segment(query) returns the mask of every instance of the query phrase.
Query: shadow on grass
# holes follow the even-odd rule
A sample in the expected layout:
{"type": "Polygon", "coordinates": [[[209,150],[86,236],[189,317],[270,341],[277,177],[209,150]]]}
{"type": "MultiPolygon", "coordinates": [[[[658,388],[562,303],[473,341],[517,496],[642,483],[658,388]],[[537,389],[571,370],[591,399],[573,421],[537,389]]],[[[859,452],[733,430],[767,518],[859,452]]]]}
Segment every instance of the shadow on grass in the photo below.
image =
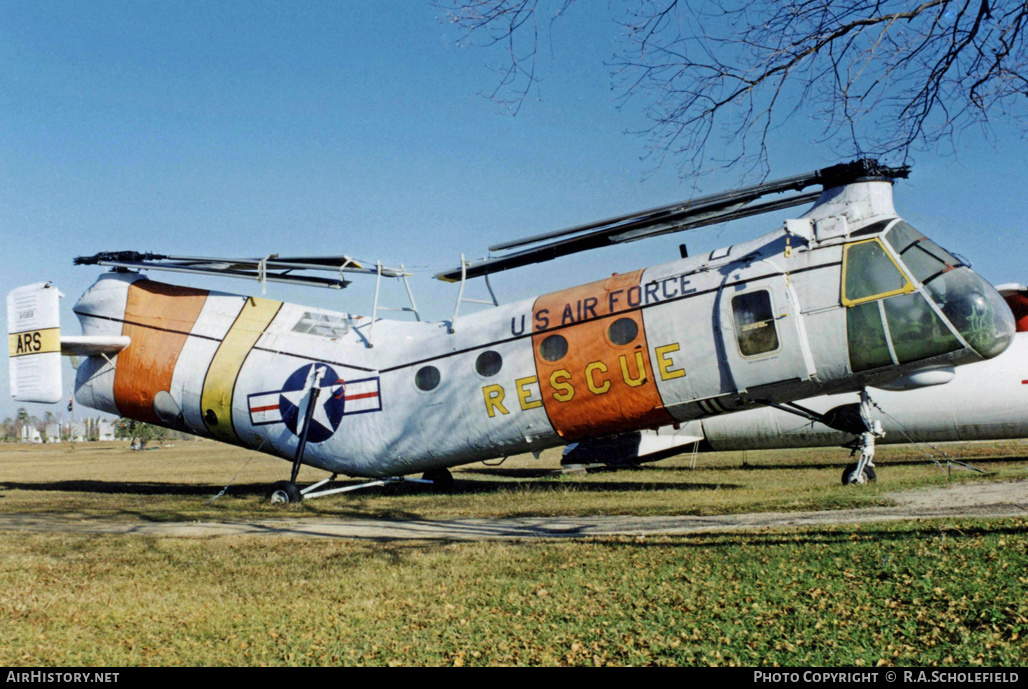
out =
{"type": "MultiPolygon", "coordinates": [[[[765,462],[758,460],[745,459],[730,462],[721,460],[719,464],[713,465],[700,463],[694,468],[686,466],[666,466],[655,463],[630,466],[624,468],[632,470],[648,469],[672,472],[689,472],[727,470],[743,471],[786,470],[802,470],[819,469],[840,470],[856,460],[847,456],[833,461],[808,461],[798,460],[786,464],[765,462]]],[[[1011,464],[1028,462],[1028,456],[1009,457],[1005,456],[1001,457],[953,457],[951,461],[964,463],[973,466],[981,464],[1011,464]]],[[[928,458],[906,459],[891,459],[887,457],[875,456],[875,467],[906,466],[922,465],[935,467],[934,463],[928,458]]],[[[946,457],[936,457],[944,467],[947,461],[946,457]]]]}
{"type": "Polygon", "coordinates": [[[515,468],[481,467],[470,468],[466,467],[461,467],[457,470],[455,478],[462,476],[470,475],[492,477],[503,477],[515,479],[554,479],[559,478],[555,471],[552,467],[546,468],[515,468]]]}
{"type": "MultiPolygon", "coordinates": [[[[728,550],[744,547],[762,548],[769,547],[821,545],[844,545],[854,547],[892,543],[901,544],[936,539],[946,539],[963,542],[987,536],[1025,536],[1028,532],[1028,521],[1021,524],[971,525],[940,520],[931,524],[919,524],[915,526],[843,525],[833,528],[782,527],[771,532],[742,531],[738,533],[718,533],[613,535],[588,533],[586,528],[520,525],[511,528],[495,523],[452,523],[450,534],[429,537],[420,532],[419,523],[383,525],[393,532],[389,535],[376,535],[370,530],[365,534],[332,535],[318,532],[317,526],[277,526],[266,524],[254,525],[263,534],[313,536],[386,544],[401,551],[412,549],[422,550],[457,544],[498,539],[511,544],[535,548],[545,543],[552,545],[587,543],[619,550],[668,549],[728,550]],[[397,532],[407,530],[409,535],[397,532]]],[[[1012,518],[1003,518],[1004,523],[1012,518]]]]}
{"type": "MultiPolygon", "coordinates": [[[[221,486],[155,482],[123,482],[88,480],[70,480],[65,481],[21,483],[15,482],[0,482],[0,488],[11,490],[69,492],[109,494],[165,495],[211,497],[221,490],[221,486]]],[[[234,484],[230,490],[237,495],[253,496],[258,495],[262,496],[268,491],[269,484],[234,484]]]]}
{"type": "MultiPolygon", "coordinates": [[[[653,482],[640,481],[632,482],[576,482],[553,480],[533,480],[527,475],[524,480],[505,480],[493,481],[482,479],[462,480],[458,478],[449,490],[437,490],[423,484],[411,483],[385,484],[355,492],[355,497],[366,495],[380,496],[398,496],[434,495],[439,497],[498,493],[516,491],[529,493],[578,492],[601,493],[609,492],[722,490],[741,489],[742,485],[725,483],[653,482]]],[[[116,495],[123,494],[210,497],[218,493],[222,485],[152,482],[128,482],[85,480],[47,482],[0,482],[0,489],[30,491],[77,492],[116,495]]],[[[234,497],[264,497],[270,487],[267,483],[239,483],[230,485],[226,495],[234,497]]],[[[355,480],[331,484],[336,487],[356,485],[361,481],[355,480]]]]}
{"type": "MultiPolygon", "coordinates": [[[[222,485],[152,482],[81,480],[42,482],[0,482],[0,499],[5,491],[80,493],[87,496],[150,496],[167,499],[153,501],[141,510],[135,505],[108,501],[96,506],[54,506],[41,510],[53,514],[85,512],[88,516],[76,517],[85,520],[102,520],[115,515],[120,518],[132,518],[151,523],[184,522],[202,520],[243,523],[259,520],[322,518],[363,520],[421,521],[427,518],[422,508],[432,511],[433,506],[445,505],[447,500],[479,496],[500,496],[516,492],[520,497],[541,496],[570,492],[590,494],[676,492],[737,489],[743,486],[732,484],[669,482],[590,482],[547,480],[457,480],[451,489],[444,492],[422,484],[389,484],[322,499],[309,500],[297,505],[269,505],[263,501],[270,485],[265,483],[234,483],[215,503],[209,501],[222,490],[222,485]],[[399,500],[418,497],[433,498],[433,501],[403,502],[399,500]]],[[[507,514],[511,517],[534,517],[549,511],[527,508],[524,514],[507,514]]],[[[337,487],[361,483],[355,479],[332,484],[337,487]]]]}
{"type": "MultiPolygon", "coordinates": [[[[312,508],[309,503],[298,505],[281,505],[271,506],[265,511],[248,511],[237,513],[212,507],[209,513],[166,509],[161,509],[151,512],[124,509],[116,511],[117,517],[137,519],[141,522],[156,524],[169,523],[185,523],[207,520],[223,524],[245,526],[248,533],[279,533],[297,535],[312,534],[312,527],[282,527],[273,525],[275,521],[316,517],[343,520],[412,522],[425,521],[425,517],[417,512],[389,508],[371,509],[358,509],[342,505],[326,509],[312,508]]],[[[109,518],[103,515],[95,517],[95,521],[102,521],[109,518]]]]}
{"type": "MultiPolygon", "coordinates": [[[[912,526],[853,525],[841,524],[834,528],[784,527],[799,529],[795,531],[760,533],[745,532],[737,533],[705,533],[674,535],[654,535],[640,541],[612,541],[606,545],[614,547],[649,547],[730,548],[742,546],[767,546],[829,544],[850,544],[919,541],[934,538],[942,538],[963,541],[993,535],[1023,536],[1028,534],[1028,521],[1015,525],[1007,524],[991,526],[979,523],[972,525],[940,519],[912,526]]],[[[1005,517],[1000,519],[1006,522],[1013,518],[1005,517]]]]}
{"type": "Polygon", "coordinates": [[[382,515],[379,520],[369,520],[360,532],[333,533],[328,525],[316,523],[245,523],[245,535],[298,536],[393,545],[399,553],[411,549],[425,550],[454,544],[497,540],[528,547],[586,542],[618,550],[667,549],[731,550],[741,547],[763,548],[768,547],[822,545],[843,545],[854,548],[864,545],[921,542],[932,539],[947,539],[961,542],[985,536],[1023,536],[1028,533],[1028,522],[1021,524],[971,525],[940,521],[932,525],[919,524],[915,526],[843,525],[833,528],[808,528],[784,527],[772,532],[668,534],[608,534],[590,533],[587,526],[577,527],[567,523],[564,518],[527,523],[518,519],[456,520],[429,520],[420,518],[382,515]],[[425,529],[437,529],[445,526],[446,532],[426,533],[425,529]]]}

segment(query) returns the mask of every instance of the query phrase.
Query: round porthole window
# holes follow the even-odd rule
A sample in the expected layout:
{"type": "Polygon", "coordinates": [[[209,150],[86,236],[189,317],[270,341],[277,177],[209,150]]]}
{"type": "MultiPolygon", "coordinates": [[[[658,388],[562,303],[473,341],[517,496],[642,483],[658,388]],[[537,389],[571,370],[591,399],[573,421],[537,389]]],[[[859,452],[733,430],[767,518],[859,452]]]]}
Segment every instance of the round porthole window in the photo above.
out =
{"type": "Polygon", "coordinates": [[[562,335],[555,334],[547,337],[541,342],[539,349],[540,356],[545,360],[551,362],[556,362],[563,358],[568,352],[568,344],[566,339],[562,335]]]}
{"type": "Polygon", "coordinates": [[[434,389],[439,385],[441,378],[439,370],[433,366],[424,366],[416,372],[414,381],[417,388],[423,391],[430,391],[434,389]]]}
{"type": "Polygon", "coordinates": [[[476,371],[480,376],[489,377],[496,375],[502,369],[502,357],[497,351],[488,350],[480,354],[477,358],[475,364],[476,371]]]}
{"type": "Polygon", "coordinates": [[[638,334],[638,325],[632,318],[620,318],[612,323],[608,329],[608,337],[611,342],[616,345],[626,345],[635,340],[638,334]]]}

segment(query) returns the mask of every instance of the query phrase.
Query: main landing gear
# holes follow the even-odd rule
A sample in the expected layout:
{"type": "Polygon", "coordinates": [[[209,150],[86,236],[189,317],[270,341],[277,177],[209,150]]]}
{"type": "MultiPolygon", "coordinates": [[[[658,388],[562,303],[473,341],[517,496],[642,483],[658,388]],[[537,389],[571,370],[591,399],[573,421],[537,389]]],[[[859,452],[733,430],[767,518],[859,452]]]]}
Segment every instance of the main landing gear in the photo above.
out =
{"type": "Polygon", "coordinates": [[[301,490],[296,484],[296,481],[306,447],[308,434],[321,390],[319,386],[325,372],[325,368],[316,366],[311,369],[306,385],[308,390],[297,448],[293,461],[290,480],[275,482],[266,495],[267,501],[273,504],[295,504],[308,499],[395,483],[409,482],[428,484],[444,484],[448,487],[452,486],[453,480],[448,469],[437,469],[426,473],[424,479],[409,479],[401,477],[386,477],[359,484],[319,490],[336,479],[338,474],[334,474],[329,478],[315,483],[301,490]]]}
{"type": "Polygon", "coordinates": [[[884,437],[880,421],[870,419],[870,400],[865,391],[861,391],[860,416],[864,424],[864,429],[860,434],[858,440],[852,442],[851,457],[859,451],[860,455],[858,462],[847,465],[842,474],[842,485],[865,484],[875,482],[877,478],[873,463],[876,437],[884,437]]]}
{"type": "Polygon", "coordinates": [[[429,482],[437,488],[441,490],[449,490],[453,488],[454,482],[453,476],[449,470],[444,468],[430,470],[425,472],[422,477],[423,481],[429,482]]]}
{"type": "Polygon", "coordinates": [[[860,472],[858,463],[850,463],[844,470],[842,476],[842,481],[843,485],[861,484],[875,482],[876,480],[876,473],[873,466],[868,465],[860,472]]]}
{"type": "Polygon", "coordinates": [[[880,420],[872,419],[872,402],[866,390],[861,389],[859,403],[841,405],[821,414],[794,403],[777,404],[766,402],[767,405],[826,425],[833,429],[856,435],[857,439],[845,446],[851,449],[851,457],[859,451],[860,456],[857,462],[847,465],[842,474],[842,484],[847,485],[863,484],[875,482],[877,478],[873,462],[876,438],[880,438],[885,436],[880,420]]]}
{"type": "Polygon", "coordinates": [[[267,501],[272,504],[299,503],[303,498],[302,493],[295,483],[288,481],[279,481],[273,484],[266,495],[267,501]]]}
{"type": "Polygon", "coordinates": [[[877,478],[873,463],[876,439],[885,435],[880,421],[871,418],[872,403],[866,389],[862,389],[858,412],[862,428],[858,439],[851,450],[851,457],[859,451],[860,455],[858,462],[848,465],[841,476],[843,485],[865,484],[875,482],[877,478]]]}
{"type": "Polygon", "coordinates": [[[449,470],[443,468],[426,471],[421,479],[400,477],[385,477],[361,483],[332,488],[321,489],[336,479],[338,475],[334,474],[329,478],[317,482],[301,490],[293,481],[280,481],[273,484],[265,496],[270,504],[296,504],[304,500],[336,494],[387,485],[416,483],[430,485],[445,491],[453,488],[454,480],[449,470]]]}
{"type": "Polygon", "coordinates": [[[319,386],[326,369],[324,367],[312,366],[306,384],[306,406],[302,408],[302,422],[298,436],[299,440],[292,464],[290,480],[277,482],[272,485],[266,495],[267,502],[274,504],[295,504],[307,499],[391,484],[402,483],[415,483],[432,485],[446,491],[453,487],[454,481],[451,472],[445,468],[432,469],[424,473],[421,479],[398,477],[384,477],[358,484],[339,487],[321,489],[336,479],[338,474],[333,473],[331,477],[317,482],[303,489],[295,485],[306,447],[308,434],[321,390],[319,386]]]}

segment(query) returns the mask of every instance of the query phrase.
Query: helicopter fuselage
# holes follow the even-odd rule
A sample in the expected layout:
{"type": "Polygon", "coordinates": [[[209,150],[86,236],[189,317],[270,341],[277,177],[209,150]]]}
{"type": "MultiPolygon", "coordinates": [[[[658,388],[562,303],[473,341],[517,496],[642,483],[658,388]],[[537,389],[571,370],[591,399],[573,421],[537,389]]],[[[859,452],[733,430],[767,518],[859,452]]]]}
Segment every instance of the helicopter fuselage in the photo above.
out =
{"type": "Polygon", "coordinates": [[[998,355],[1012,338],[1013,320],[1003,300],[983,279],[901,221],[892,207],[890,182],[870,181],[827,190],[807,215],[753,241],[440,322],[377,321],[370,342],[371,318],[263,299],[164,284],[131,272],[107,272],[74,307],[86,336],[127,336],[132,343],[113,357],[90,356],[78,369],[75,398],[85,406],[294,459],[302,436],[306,436],[303,463],[350,476],[395,476],[543,449],[586,438],[671,425],[769,403],[855,390],[924,369],[951,367],[998,355]]]}

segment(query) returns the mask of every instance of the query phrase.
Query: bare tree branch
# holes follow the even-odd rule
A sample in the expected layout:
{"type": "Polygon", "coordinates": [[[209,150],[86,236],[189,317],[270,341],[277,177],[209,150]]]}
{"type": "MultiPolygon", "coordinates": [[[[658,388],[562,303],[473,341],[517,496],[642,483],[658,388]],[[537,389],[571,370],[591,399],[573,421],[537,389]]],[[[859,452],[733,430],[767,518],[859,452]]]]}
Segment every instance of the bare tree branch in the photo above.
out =
{"type": "MultiPolygon", "coordinates": [[[[650,123],[640,131],[655,166],[672,159],[682,175],[737,165],[767,171],[773,132],[790,121],[814,123],[811,138],[831,145],[839,154],[868,154],[902,161],[914,151],[955,146],[955,136],[968,128],[988,128],[993,118],[1003,118],[1027,130],[1028,62],[1028,2],[1024,0],[926,0],[915,6],[899,0],[781,0],[777,1],[713,0],[686,3],[675,0],[625,0],[610,7],[622,31],[610,65],[621,106],[639,103],[650,123]],[[714,152],[721,147],[727,150],[722,160],[714,152]]],[[[567,13],[574,0],[438,0],[452,21],[464,30],[464,39],[507,46],[499,84],[493,96],[516,111],[536,80],[535,63],[540,28],[567,13]],[[543,11],[548,22],[536,20],[543,11]]]]}
{"type": "MultiPolygon", "coordinates": [[[[537,84],[536,63],[539,43],[538,0],[435,0],[436,6],[445,11],[448,22],[460,27],[462,33],[459,43],[493,47],[503,46],[505,53],[499,66],[494,68],[499,78],[495,87],[487,96],[509,108],[512,114],[517,114],[533,85],[537,84]]],[[[559,17],[575,0],[564,0],[551,17],[551,21],[559,17]]]]}

